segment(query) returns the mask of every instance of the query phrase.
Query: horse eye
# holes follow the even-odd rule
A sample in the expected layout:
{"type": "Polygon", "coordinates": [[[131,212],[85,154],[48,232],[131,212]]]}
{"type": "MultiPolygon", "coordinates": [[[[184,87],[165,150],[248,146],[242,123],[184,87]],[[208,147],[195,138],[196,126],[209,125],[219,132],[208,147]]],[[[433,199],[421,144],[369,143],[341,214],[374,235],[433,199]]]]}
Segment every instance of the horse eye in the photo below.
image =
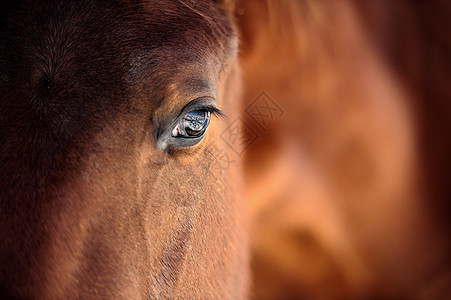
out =
{"type": "Polygon", "coordinates": [[[176,126],[172,129],[172,137],[179,138],[198,138],[202,136],[205,132],[209,124],[210,120],[210,112],[204,109],[199,109],[197,110],[189,111],[184,117],[180,119],[176,126]]]}
{"type": "Polygon", "coordinates": [[[161,150],[166,151],[169,149],[190,147],[199,143],[203,138],[210,123],[211,115],[219,116],[223,116],[223,113],[216,107],[213,99],[208,97],[201,97],[190,102],[183,108],[177,117],[167,122],[163,122],[157,127],[158,131],[156,133],[156,146],[161,150]]]}

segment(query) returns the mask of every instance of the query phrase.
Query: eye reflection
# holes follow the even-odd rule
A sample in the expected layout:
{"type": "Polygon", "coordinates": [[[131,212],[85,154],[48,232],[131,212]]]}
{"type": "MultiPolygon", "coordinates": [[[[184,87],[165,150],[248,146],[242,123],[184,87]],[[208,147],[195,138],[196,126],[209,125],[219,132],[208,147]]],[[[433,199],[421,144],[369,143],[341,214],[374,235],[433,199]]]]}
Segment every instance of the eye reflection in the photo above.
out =
{"type": "Polygon", "coordinates": [[[172,131],[172,136],[174,137],[193,138],[202,136],[205,132],[209,124],[210,118],[210,112],[204,109],[199,110],[194,110],[187,113],[180,121],[172,131]]]}

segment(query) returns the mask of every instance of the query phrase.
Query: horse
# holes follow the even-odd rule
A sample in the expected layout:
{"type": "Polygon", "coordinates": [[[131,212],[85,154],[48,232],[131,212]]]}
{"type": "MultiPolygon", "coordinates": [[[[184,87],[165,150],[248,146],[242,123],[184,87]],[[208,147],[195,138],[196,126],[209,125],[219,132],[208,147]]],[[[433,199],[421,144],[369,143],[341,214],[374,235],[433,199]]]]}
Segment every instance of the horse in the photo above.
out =
{"type": "Polygon", "coordinates": [[[272,299],[444,299],[451,296],[449,165],[451,145],[442,132],[450,127],[450,40],[447,36],[451,6],[445,0],[403,1],[245,0],[96,1],[92,0],[3,1],[0,9],[0,298],[15,299],[97,298],[272,299]]]}
{"type": "Polygon", "coordinates": [[[241,187],[230,180],[240,175],[236,166],[224,170],[217,168],[218,156],[213,149],[227,149],[217,137],[233,117],[238,107],[234,100],[239,90],[237,56],[237,39],[227,1],[36,1],[0,1],[0,299],[95,299],[99,298],[148,299],[174,298],[195,299],[244,298],[248,283],[248,252],[241,187]]]}
{"type": "Polygon", "coordinates": [[[258,140],[245,151],[243,163],[247,205],[249,212],[253,299],[447,299],[451,297],[451,269],[449,232],[451,216],[449,174],[451,143],[446,130],[451,127],[451,88],[450,29],[451,4],[446,1],[316,1],[261,1],[247,0],[237,2],[236,17],[241,39],[240,63],[242,72],[244,121],[249,127],[248,137],[258,136],[258,140]]]}

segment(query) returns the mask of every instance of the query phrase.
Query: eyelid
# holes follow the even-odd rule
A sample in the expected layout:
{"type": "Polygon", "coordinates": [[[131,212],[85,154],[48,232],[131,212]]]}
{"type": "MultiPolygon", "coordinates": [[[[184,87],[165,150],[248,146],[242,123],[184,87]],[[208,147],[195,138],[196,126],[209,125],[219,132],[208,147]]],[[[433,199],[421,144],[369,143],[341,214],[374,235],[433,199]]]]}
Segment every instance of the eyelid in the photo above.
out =
{"type": "Polygon", "coordinates": [[[176,118],[177,121],[181,116],[183,116],[186,114],[191,111],[204,109],[211,113],[212,114],[218,117],[225,117],[225,115],[215,104],[214,99],[207,97],[202,97],[194,100],[190,102],[184,107],[176,118]]]}

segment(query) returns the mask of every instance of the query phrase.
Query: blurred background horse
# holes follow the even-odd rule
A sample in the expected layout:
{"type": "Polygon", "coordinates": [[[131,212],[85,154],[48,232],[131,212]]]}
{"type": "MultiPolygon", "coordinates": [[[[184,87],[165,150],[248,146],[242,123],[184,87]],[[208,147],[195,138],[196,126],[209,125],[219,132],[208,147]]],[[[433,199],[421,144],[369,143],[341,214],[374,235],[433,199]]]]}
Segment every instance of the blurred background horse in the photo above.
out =
{"type": "Polygon", "coordinates": [[[252,250],[253,298],[258,299],[446,299],[451,298],[450,237],[450,169],[451,145],[449,137],[451,104],[451,4],[447,1],[392,1],[322,0],[272,1],[245,0],[236,2],[236,18],[241,38],[240,58],[244,90],[242,107],[247,139],[255,140],[244,153],[244,168],[252,250]]]}

